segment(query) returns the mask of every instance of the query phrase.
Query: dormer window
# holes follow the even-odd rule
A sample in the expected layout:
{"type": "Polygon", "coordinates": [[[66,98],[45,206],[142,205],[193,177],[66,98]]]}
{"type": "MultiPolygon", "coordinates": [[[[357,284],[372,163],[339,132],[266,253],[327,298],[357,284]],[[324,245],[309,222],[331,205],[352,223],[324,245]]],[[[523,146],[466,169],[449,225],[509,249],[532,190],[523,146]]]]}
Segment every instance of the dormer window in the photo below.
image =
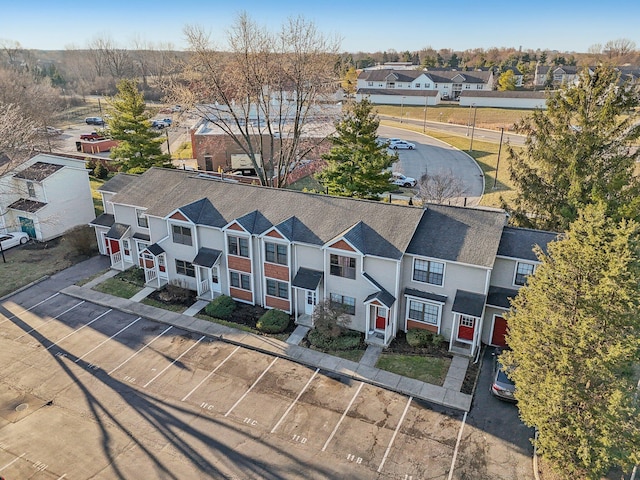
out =
{"type": "Polygon", "coordinates": [[[330,275],[338,276],[351,279],[355,279],[356,275],[356,259],[353,257],[349,257],[332,254],[330,256],[330,275]]]}
{"type": "Polygon", "coordinates": [[[136,213],[137,221],[138,226],[144,228],[148,228],[148,221],[146,216],[144,215],[144,211],[139,209],[136,209],[136,213]]]}

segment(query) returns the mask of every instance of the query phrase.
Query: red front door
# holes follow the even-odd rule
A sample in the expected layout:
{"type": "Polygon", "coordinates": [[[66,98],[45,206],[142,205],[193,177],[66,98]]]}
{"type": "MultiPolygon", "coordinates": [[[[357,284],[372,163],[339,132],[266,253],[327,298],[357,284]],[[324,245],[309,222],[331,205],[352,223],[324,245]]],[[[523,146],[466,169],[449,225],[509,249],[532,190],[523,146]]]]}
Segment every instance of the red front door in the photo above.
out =
{"type": "Polygon", "coordinates": [[[465,316],[461,316],[459,321],[458,334],[458,339],[463,340],[473,341],[474,336],[475,322],[475,318],[465,316]]]}
{"type": "Polygon", "coordinates": [[[378,330],[385,330],[386,324],[386,314],[387,310],[385,308],[377,307],[376,309],[376,313],[375,328],[378,330]]]}
{"type": "Polygon", "coordinates": [[[498,346],[506,346],[505,336],[507,332],[507,323],[504,318],[499,316],[495,316],[491,344],[498,346]]]}
{"type": "Polygon", "coordinates": [[[120,250],[120,245],[118,241],[118,240],[111,239],[109,240],[110,248],[110,253],[113,254],[118,253],[120,250]]]}

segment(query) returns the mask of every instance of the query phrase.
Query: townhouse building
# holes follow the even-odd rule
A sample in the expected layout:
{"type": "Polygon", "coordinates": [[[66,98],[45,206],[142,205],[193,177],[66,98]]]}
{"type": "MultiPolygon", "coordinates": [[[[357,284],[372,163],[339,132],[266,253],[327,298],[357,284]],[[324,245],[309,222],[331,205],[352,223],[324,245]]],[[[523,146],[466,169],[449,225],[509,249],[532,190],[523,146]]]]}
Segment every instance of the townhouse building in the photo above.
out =
{"type": "Polygon", "coordinates": [[[294,316],[297,323],[311,324],[313,308],[323,299],[343,305],[351,317],[350,328],[364,333],[366,342],[387,346],[399,331],[419,327],[444,335],[452,351],[468,355],[475,355],[481,343],[504,344],[504,314],[512,297],[536,267],[534,244],[545,248],[556,234],[506,226],[506,213],[499,210],[431,205],[423,208],[261,187],[200,173],[154,168],[139,176],[121,174],[106,182],[101,189],[105,212],[93,222],[101,253],[110,256],[112,268],[122,270],[137,265],[144,269],[146,284],[158,288],[173,282],[197,292],[199,298],[212,299],[223,293],[239,301],[283,310],[294,316]]]}

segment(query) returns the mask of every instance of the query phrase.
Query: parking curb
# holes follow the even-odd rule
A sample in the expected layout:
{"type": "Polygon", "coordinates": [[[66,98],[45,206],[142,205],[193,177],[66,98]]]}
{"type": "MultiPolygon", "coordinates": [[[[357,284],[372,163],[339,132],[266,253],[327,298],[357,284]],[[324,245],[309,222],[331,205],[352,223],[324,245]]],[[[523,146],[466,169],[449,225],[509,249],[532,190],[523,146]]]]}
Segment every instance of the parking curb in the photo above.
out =
{"type": "Polygon", "coordinates": [[[17,294],[29,288],[50,278],[50,275],[46,275],[28,284],[21,287],[16,290],[5,295],[1,297],[0,298],[0,302],[4,301],[8,298],[17,294]]]}

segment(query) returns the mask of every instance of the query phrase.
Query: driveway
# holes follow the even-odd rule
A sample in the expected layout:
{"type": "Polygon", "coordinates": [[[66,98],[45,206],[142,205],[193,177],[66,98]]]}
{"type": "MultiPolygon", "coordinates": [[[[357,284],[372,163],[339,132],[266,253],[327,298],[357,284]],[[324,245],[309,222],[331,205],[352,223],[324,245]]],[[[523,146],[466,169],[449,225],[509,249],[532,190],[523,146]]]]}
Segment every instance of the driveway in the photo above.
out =
{"type": "Polygon", "coordinates": [[[380,126],[378,130],[379,135],[384,138],[401,138],[417,145],[415,150],[397,150],[400,160],[394,169],[418,180],[425,173],[431,174],[446,173],[450,172],[462,181],[465,187],[465,195],[451,202],[452,204],[461,205],[475,205],[479,203],[484,190],[484,177],[479,167],[472,157],[446,143],[420,133],[387,126],[380,126]]]}

